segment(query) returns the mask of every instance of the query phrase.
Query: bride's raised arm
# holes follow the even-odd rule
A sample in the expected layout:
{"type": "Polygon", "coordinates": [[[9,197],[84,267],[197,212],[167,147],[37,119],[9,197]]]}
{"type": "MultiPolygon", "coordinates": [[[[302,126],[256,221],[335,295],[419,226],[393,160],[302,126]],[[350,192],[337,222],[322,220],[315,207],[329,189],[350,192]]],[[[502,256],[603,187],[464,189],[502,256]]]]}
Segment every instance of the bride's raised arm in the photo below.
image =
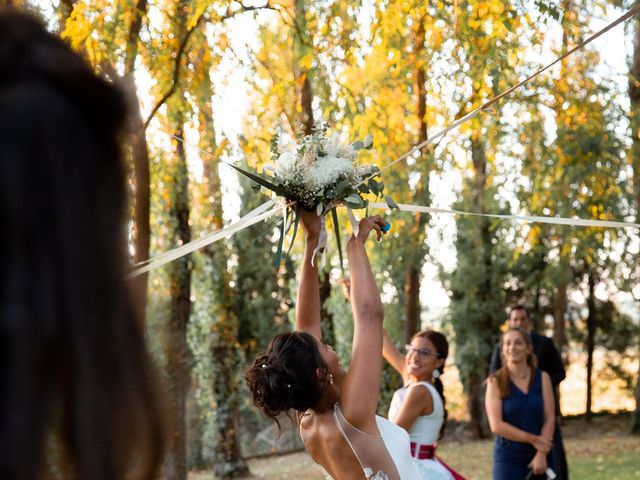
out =
{"type": "Polygon", "coordinates": [[[383,307],[366,252],[365,245],[370,232],[374,229],[379,240],[382,235],[382,228],[386,222],[379,216],[365,218],[361,221],[358,236],[350,239],[347,246],[347,251],[351,276],[351,303],[354,319],[354,330],[351,365],[342,387],[341,398],[341,407],[344,415],[351,424],[368,433],[376,433],[375,415],[379,394],[382,363],[382,324],[384,316],[383,307]]]}
{"type": "Polygon", "coordinates": [[[313,335],[321,340],[320,313],[321,306],[320,304],[319,285],[317,263],[317,257],[312,266],[312,259],[314,250],[318,243],[320,232],[320,217],[314,212],[310,213],[301,210],[300,218],[305,237],[305,247],[300,279],[297,296],[296,315],[295,327],[297,331],[305,332],[313,335]]]}

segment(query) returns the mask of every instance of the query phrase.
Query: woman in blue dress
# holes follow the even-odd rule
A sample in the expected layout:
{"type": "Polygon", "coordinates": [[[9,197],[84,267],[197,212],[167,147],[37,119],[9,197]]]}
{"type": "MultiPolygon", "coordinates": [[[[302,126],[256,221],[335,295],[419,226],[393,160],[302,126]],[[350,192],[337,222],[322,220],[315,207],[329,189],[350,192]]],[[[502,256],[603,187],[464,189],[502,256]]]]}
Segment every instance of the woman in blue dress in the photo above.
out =
{"type": "Polygon", "coordinates": [[[553,435],[555,414],[551,380],[548,374],[536,368],[537,363],[529,334],[520,328],[511,328],[502,335],[500,346],[503,367],[488,378],[485,402],[491,431],[496,435],[494,453],[493,480],[526,480],[553,478],[553,459],[550,453],[553,435]]]}

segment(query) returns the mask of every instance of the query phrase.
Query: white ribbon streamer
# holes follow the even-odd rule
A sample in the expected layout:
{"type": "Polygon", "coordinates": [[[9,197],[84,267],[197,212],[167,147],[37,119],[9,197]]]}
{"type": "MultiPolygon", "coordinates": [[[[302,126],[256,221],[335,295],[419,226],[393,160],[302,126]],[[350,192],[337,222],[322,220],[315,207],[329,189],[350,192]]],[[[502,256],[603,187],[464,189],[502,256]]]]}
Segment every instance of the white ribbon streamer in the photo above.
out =
{"type": "Polygon", "coordinates": [[[347,206],[347,208],[348,214],[352,229],[352,232],[354,237],[358,237],[359,231],[359,224],[355,217],[355,216],[351,208],[347,206]]]}
{"type": "MultiPolygon", "coordinates": [[[[315,259],[318,253],[324,254],[325,249],[327,243],[326,220],[325,215],[320,215],[320,230],[319,234],[318,243],[316,247],[313,252],[311,262],[312,266],[315,266],[315,259]]],[[[324,262],[326,258],[323,254],[323,268],[324,266],[324,262]]]]}
{"type": "MultiPolygon", "coordinates": [[[[398,204],[399,209],[402,211],[437,214],[442,213],[458,215],[466,215],[505,219],[529,223],[540,223],[587,227],[614,228],[635,228],[640,229],[640,224],[636,223],[615,221],[593,220],[589,220],[577,218],[534,216],[528,216],[501,214],[478,213],[447,209],[406,204],[398,204]]],[[[369,203],[369,207],[375,208],[390,209],[386,203],[369,203]]]]}
{"type": "MultiPolygon", "coordinates": [[[[229,237],[246,228],[277,214],[286,209],[286,205],[276,205],[273,200],[269,200],[252,211],[234,223],[224,228],[208,234],[201,238],[156,256],[149,260],[136,265],[137,269],[131,272],[128,277],[131,278],[158,268],[172,261],[224,238],[229,237]]],[[[504,219],[528,223],[541,223],[585,227],[612,228],[629,228],[640,229],[640,223],[597,220],[588,220],[577,218],[553,217],[479,213],[407,204],[398,204],[400,211],[440,214],[466,215],[504,219]]],[[[321,228],[318,246],[314,249],[312,263],[318,253],[326,251],[327,238],[325,216],[321,216],[321,228]]],[[[387,203],[368,203],[371,208],[389,209],[387,203]]],[[[357,235],[358,225],[350,208],[348,210],[350,221],[355,223],[354,235],[357,235]]],[[[327,259],[323,255],[323,261],[327,259]]]]}
{"type": "Polygon", "coordinates": [[[273,200],[269,200],[253,210],[237,221],[219,230],[210,233],[199,239],[190,242],[156,256],[146,261],[135,265],[136,269],[129,274],[127,278],[132,278],[144,273],[148,272],[190,253],[224,238],[229,237],[246,228],[279,213],[284,207],[278,205],[270,209],[274,204],[273,200]]]}

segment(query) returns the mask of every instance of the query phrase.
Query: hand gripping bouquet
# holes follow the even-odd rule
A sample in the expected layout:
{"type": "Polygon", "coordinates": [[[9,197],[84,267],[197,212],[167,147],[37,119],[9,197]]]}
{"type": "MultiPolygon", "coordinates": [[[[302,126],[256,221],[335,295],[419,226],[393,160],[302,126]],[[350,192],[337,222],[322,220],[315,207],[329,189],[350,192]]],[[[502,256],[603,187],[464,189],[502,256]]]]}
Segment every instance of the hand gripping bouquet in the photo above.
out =
{"type": "MultiPolygon", "coordinates": [[[[277,266],[280,262],[284,235],[289,227],[293,227],[292,245],[297,231],[300,209],[317,212],[322,218],[323,229],[316,254],[326,246],[325,216],[331,211],[342,267],[342,254],[336,208],[343,205],[347,207],[352,224],[357,226],[351,209],[367,208],[369,202],[363,195],[372,194],[379,198],[384,193],[384,184],[380,179],[380,171],[376,165],[359,165],[357,162],[359,151],[372,148],[373,139],[370,134],[362,141],[357,141],[350,144],[343,143],[338,133],[328,136],[326,127],[318,127],[309,135],[302,138],[297,142],[280,134],[274,135],[271,145],[271,153],[273,164],[265,167],[263,176],[234,167],[257,184],[273,192],[285,202],[286,208],[285,220],[282,224],[280,238],[275,261],[277,266]]],[[[390,208],[398,208],[390,197],[384,197],[390,208]]]]}

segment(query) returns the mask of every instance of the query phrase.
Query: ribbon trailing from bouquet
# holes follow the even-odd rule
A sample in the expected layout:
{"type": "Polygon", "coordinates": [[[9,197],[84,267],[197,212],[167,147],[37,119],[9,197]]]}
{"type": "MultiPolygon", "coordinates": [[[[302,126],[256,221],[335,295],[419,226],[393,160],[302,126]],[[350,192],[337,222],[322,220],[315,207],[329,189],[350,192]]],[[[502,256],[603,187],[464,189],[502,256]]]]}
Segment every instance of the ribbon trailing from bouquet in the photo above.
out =
{"type": "Polygon", "coordinates": [[[277,214],[284,211],[285,207],[277,204],[271,199],[264,203],[241,218],[237,221],[221,229],[212,232],[200,238],[153,257],[146,261],[136,264],[133,271],[127,277],[132,278],[144,273],[154,270],[183,256],[205,247],[224,238],[229,238],[240,231],[277,214]]]}
{"type": "MultiPolygon", "coordinates": [[[[210,233],[199,239],[193,241],[154,257],[147,261],[135,265],[135,269],[128,276],[134,277],[158,268],[174,260],[220,240],[228,237],[252,225],[281,213],[287,207],[276,204],[273,200],[269,200],[240,219],[224,228],[210,233]]],[[[420,213],[476,216],[518,221],[524,223],[540,223],[580,227],[610,228],[640,229],[640,223],[604,220],[594,220],[575,218],[480,213],[408,204],[397,204],[400,211],[420,213]]],[[[369,208],[389,209],[387,203],[373,202],[369,204],[369,208]]],[[[335,231],[339,243],[340,239],[339,231],[335,231]]],[[[354,217],[354,224],[358,224],[354,217]]]]}
{"type": "MultiPolygon", "coordinates": [[[[640,223],[603,220],[593,220],[577,218],[538,216],[503,214],[480,213],[441,208],[407,204],[397,204],[400,211],[421,213],[462,215],[494,218],[510,220],[527,223],[540,223],[570,226],[606,228],[623,228],[640,229],[640,223]]],[[[369,208],[382,208],[387,209],[388,205],[381,203],[370,203],[369,208]]]]}

